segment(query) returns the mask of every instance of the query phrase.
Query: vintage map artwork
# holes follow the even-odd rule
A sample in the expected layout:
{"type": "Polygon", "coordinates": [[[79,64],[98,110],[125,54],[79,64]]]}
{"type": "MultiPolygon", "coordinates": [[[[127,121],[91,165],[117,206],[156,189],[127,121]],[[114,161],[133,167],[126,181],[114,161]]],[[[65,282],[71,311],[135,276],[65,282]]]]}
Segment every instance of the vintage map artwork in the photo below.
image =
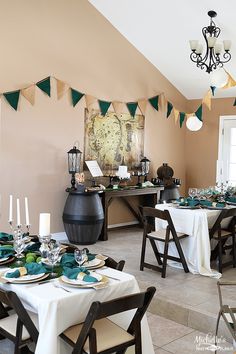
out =
{"type": "Polygon", "coordinates": [[[133,169],[138,166],[143,155],[144,143],[144,118],[141,114],[134,117],[128,114],[119,114],[108,112],[104,118],[97,109],[89,111],[86,108],[85,113],[85,127],[84,160],[96,160],[103,171],[109,171],[117,169],[119,165],[121,165],[123,159],[129,169],[133,169]]]}

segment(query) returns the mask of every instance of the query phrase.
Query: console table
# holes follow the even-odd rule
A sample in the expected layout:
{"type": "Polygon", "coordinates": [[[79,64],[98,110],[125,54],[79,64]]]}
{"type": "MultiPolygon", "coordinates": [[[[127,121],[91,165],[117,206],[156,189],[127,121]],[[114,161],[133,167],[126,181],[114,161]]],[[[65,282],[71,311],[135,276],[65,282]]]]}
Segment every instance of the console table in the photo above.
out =
{"type": "Polygon", "coordinates": [[[128,199],[128,197],[139,196],[143,196],[143,200],[141,205],[146,206],[150,206],[155,207],[156,203],[160,200],[160,191],[164,189],[164,187],[150,187],[136,188],[128,187],[123,189],[110,189],[104,190],[101,196],[102,200],[102,203],[104,211],[104,222],[102,230],[100,235],[99,240],[105,241],[108,240],[108,231],[107,233],[108,225],[108,209],[114,198],[121,198],[122,202],[125,204],[135,217],[139,220],[140,224],[142,223],[141,217],[137,208],[135,209],[131,204],[128,199]]]}

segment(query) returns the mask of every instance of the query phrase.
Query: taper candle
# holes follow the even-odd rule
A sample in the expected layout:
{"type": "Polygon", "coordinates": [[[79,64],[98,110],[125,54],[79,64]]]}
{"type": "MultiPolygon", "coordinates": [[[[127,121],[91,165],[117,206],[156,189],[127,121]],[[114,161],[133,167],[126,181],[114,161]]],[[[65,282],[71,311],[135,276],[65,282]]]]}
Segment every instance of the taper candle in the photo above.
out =
{"type": "Polygon", "coordinates": [[[21,225],[20,216],[20,202],[18,198],[17,199],[17,226],[20,226],[21,225]]]}
{"type": "Polygon", "coordinates": [[[29,220],[29,216],[28,203],[28,199],[29,198],[25,197],[25,214],[26,226],[29,226],[30,225],[29,220]]]}
{"type": "Polygon", "coordinates": [[[13,220],[13,213],[12,209],[13,197],[14,196],[10,195],[9,202],[9,222],[12,222],[13,220]]]}

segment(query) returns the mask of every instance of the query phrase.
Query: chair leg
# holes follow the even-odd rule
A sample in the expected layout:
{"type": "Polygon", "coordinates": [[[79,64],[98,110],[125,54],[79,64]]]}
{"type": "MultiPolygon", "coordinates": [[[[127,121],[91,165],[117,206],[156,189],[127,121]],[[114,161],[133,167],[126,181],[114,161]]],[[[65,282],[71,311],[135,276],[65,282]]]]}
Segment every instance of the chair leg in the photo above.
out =
{"type": "Polygon", "coordinates": [[[146,243],[147,239],[146,234],[144,231],[143,236],[142,246],[141,253],[140,266],[140,270],[143,271],[144,265],[145,256],[146,248],[146,243]]]}
{"type": "Polygon", "coordinates": [[[149,240],[151,244],[153,250],[157,261],[159,265],[162,265],[162,263],[159,252],[157,248],[156,244],[154,240],[149,238],[149,240]]]}
{"type": "Polygon", "coordinates": [[[218,252],[218,263],[219,261],[218,266],[219,273],[222,273],[222,245],[221,238],[219,238],[218,245],[219,245],[218,250],[219,254],[218,252]]]}
{"type": "Polygon", "coordinates": [[[174,238],[174,240],[179,256],[185,272],[188,273],[189,271],[185,258],[183,251],[178,238],[174,238]]]}
{"type": "Polygon", "coordinates": [[[232,247],[233,261],[233,266],[235,269],[236,265],[236,247],[235,236],[236,238],[235,233],[232,237],[232,247]]]}
{"type": "MultiPolygon", "coordinates": [[[[219,323],[221,315],[221,310],[218,314],[216,326],[215,337],[215,345],[217,348],[217,337],[218,333],[219,323]]],[[[217,349],[215,352],[215,354],[217,353],[217,349]]]]}
{"type": "Polygon", "coordinates": [[[168,241],[170,240],[166,239],[165,242],[163,255],[163,259],[162,274],[162,278],[165,278],[166,276],[166,269],[167,263],[168,249],[169,243],[168,241]]]}

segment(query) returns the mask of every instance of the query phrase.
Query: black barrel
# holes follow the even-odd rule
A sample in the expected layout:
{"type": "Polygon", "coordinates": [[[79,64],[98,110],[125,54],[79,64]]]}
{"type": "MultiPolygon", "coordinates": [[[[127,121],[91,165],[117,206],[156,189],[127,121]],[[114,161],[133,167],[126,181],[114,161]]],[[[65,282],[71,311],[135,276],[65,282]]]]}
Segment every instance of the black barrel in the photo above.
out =
{"type": "Polygon", "coordinates": [[[65,231],[70,242],[77,244],[94,244],[98,240],[103,224],[104,218],[104,214],[102,205],[101,200],[97,192],[84,192],[70,191],[66,201],[63,213],[63,220],[65,231]]]}

